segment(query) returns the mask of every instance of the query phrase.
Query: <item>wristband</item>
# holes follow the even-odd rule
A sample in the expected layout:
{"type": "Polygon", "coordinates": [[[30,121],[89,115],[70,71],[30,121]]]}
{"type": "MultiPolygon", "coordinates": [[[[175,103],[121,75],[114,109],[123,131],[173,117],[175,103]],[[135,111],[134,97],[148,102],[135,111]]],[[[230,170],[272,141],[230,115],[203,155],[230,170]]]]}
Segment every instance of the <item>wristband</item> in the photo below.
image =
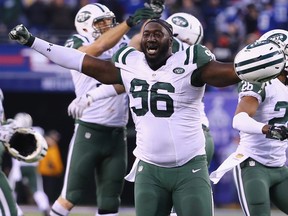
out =
{"type": "Polygon", "coordinates": [[[35,40],[35,37],[32,35],[31,34],[27,42],[28,43],[23,44],[26,46],[31,47],[33,44],[35,40]]]}

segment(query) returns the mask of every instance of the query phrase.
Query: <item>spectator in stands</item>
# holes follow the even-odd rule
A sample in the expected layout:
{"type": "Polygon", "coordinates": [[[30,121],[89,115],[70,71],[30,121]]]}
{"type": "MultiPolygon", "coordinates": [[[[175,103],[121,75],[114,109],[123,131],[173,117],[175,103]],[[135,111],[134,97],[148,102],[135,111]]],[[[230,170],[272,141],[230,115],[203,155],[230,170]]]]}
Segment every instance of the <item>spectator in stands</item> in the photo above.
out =
{"type": "Polygon", "coordinates": [[[45,133],[45,138],[49,147],[46,155],[40,162],[39,160],[38,170],[41,175],[42,175],[43,179],[43,184],[44,190],[48,197],[50,202],[51,202],[57,199],[58,194],[61,189],[61,180],[60,182],[64,169],[64,167],[58,143],[59,143],[61,136],[59,132],[55,130],[52,130],[45,133]]]}

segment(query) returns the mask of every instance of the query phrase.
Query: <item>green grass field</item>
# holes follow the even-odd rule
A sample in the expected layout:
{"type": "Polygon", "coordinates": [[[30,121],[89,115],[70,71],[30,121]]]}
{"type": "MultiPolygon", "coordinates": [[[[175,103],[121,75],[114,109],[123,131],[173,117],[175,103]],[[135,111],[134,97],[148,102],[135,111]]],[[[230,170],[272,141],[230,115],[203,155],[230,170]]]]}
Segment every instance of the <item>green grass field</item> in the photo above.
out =
{"type": "MultiPolygon", "coordinates": [[[[95,216],[95,214],[96,208],[90,207],[86,207],[80,206],[82,207],[75,207],[71,213],[70,216],[95,216]]],[[[242,216],[244,215],[240,209],[216,209],[215,212],[215,216],[242,216]]],[[[36,212],[38,211],[36,206],[20,206],[23,211],[25,216],[42,216],[41,213],[36,212]]],[[[133,208],[127,207],[122,207],[120,211],[120,215],[118,216],[135,216],[135,213],[133,208]]],[[[272,210],[271,215],[272,216],[285,216],[285,214],[277,210],[272,210]]]]}

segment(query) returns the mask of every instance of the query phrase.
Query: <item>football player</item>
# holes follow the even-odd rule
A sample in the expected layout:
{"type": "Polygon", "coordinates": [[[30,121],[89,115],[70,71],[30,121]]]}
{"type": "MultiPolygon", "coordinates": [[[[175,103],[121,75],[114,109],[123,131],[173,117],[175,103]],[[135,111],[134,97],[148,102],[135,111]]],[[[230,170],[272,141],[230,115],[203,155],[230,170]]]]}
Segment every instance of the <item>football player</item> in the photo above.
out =
{"type": "MultiPolygon", "coordinates": [[[[192,45],[201,43],[203,38],[203,34],[204,34],[202,25],[198,19],[194,16],[187,13],[179,12],[180,13],[175,13],[166,19],[166,20],[173,28],[174,41],[173,42],[172,52],[174,53],[185,49],[192,45]]],[[[213,138],[209,130],[209,121],[206,115],[204,102],[202,100],[201,105],[201,121],[203,130],[205,137],[205,147],[207,158],[208,164],[209,168],[214,152],[214,145],[213,138]]]]}
{"type": "MultiPolygon", "coordinates": [[[[61,194],[51,207],[50,216],[63,215],[68,215],[74,206],[78,204],[85,195],[94,181],[96,185],[96,194],[98,211],[95,215],[101,215],[114,216],[118,215],[120,203],[120,198],[123,188],[127,164],[127,149],[126,126],[128,119],[128,99],[127,94],[117,94],[118,88],[123,89],[123,85],[106,85],[82,73],[79,73],[80,69],[70,70],[75,88],[76,98],[72,101],[68,108],[68,112],[75,120],[75,128],[73,136],[71,140],[68,155],[64,183],[61,194]],[[111,96],[104,99],[98,99],[106,95],[111,96]]],[[[103,60],[110,61],[114,53],[123,46],[127,46],[130,40],[125,34],[130,28],[142,20],[152,18],[156,15],[150,8],[143,8],[138,10],[126,21],[117,26],[115,14],[104,5],[96,3],[86,5],[79,10],[75,17],[75,26],[78,33],[67,39],[65,46],[71,48],[78,50],[103,60]]]]}
{"type": "MultiPolygon", "coordinates": [[[[278,69],[274,68],[277,77],[266,82],[250,82],[242,81],[239,85],[238,89],[239,93],[239,100],[233,120],[233,127],[240,131],[240,142],[235,153],[228,157],[216,171],[211,173],[211,180],[217,183],[224,174],[232,168],[239,199],[244,215],[248,216],[271,215],[271,202],[284,213],[288,215],[288,200],[286,194],[288,183],[288,168],[285,164],[287,160],[286,153],[288,142],[288,131],[287,127],[288,119],[288,86],[288,73],[286,67],[280,67],[282,72],[278,73],[278,69]]],[[[256,47],[267,46],[271,41],[283,48],[282,52],[286,53],[287,40],[288,32],[283,30],[273,30],[266,33],[259,39],[259,43],[255,43],[256,46],[250,46],[249,55],[254,56],[253,52],[258,52],[256,47]]],[[[276,49],[262,49],[262,56],[272,56],[276,49]]],[[[254,58],[250,63],[260,68],[262,58],[254,58]]],[[[273,68],[268,69],[273,71],[273,68]]]]}
{"type": "MultiPolygon", "coordinates": [[[[204,34],[202,25],[198,19],[194,16],[183,12],[178,12],[180,13],[175,13],[167,18],[166,20],[173,28],[174,41],[173,42],[172,52],[174,53],[185,49],[192,45],[201,43],[203,38],[203,34],[204,34]]],[[[202,127],[205,137],[205,147],[208,165],[209,168],[214,152],[214,141],[209,129],[209,121],[206,115],[205,110],[205,105],[202,98],[200,111],[202,127]]],[[[173,208],[170,216],[175,216],[175,209],[173,208]]]]}
{"type": "Polygon", "coordinates": [[[169,215],[173,204],[177,214],[186,216],[210,216],[214,215],[212,193],[208,171],[205,147],[205,141],[200,118],[200,108],[205,89],[205,83],[213,86],[222,87],[238,83],[240,79],[235,72],[233,63],[223,63],[216,60],[214,55],[205,47],[199,44],[193,45],[182,51],[172,54],[173,31],[172,26],[162,19],[151,19],[144,25],[141,43],[142,52],[138,51],[131,47],[121,47],[114,56],[114,63],[95,58],[90,55],[65,47],[49,43],[30,34],[24,25],[18,25],[10,31],[9,37],[13,40],[32,48],[61,66],[78,71],[92,77],[105,84],[123,84],[129,97],[129,103],[137,134],[136,147],[133,152],[138,160],[133,170],[135,175],[135,207],[137,216],[164,216],[169,215]]]}
{"type": "MultiPolygon", "coordinates": [[[[7,178],[5,173],[4,173],[1,168],[0,173],[0,177],[1,205],[0,207],[2,214],[6,215],[17,216],[23,216],[23,212],[22,211],[18,206],[14,197],[14,195],[7,178]]],[[[3,105],[2,103],[4,99],[3,93],[1,89],[0,90],[0,156],[0,166],[2,163],[2,155],[3,155],[5,151],[5,147],[3,142],[7,141],[7,130],[9,130],[9,128],[3,128],[2,124],[4,124],[5,120],[5,115],[3,105]]]]}

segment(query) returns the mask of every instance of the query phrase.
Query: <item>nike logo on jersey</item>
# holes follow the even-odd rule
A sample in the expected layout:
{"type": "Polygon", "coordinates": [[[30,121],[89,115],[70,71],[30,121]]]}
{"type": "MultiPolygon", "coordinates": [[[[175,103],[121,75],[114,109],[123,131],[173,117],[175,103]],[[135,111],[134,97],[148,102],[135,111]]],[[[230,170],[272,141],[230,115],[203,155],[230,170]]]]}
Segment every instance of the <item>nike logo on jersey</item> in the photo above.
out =
{"type": "Polygon", "coordinates": [[[201,168],[197,169],[192,169],[192,173],[195,173],[201,170],[201,168]]]}

